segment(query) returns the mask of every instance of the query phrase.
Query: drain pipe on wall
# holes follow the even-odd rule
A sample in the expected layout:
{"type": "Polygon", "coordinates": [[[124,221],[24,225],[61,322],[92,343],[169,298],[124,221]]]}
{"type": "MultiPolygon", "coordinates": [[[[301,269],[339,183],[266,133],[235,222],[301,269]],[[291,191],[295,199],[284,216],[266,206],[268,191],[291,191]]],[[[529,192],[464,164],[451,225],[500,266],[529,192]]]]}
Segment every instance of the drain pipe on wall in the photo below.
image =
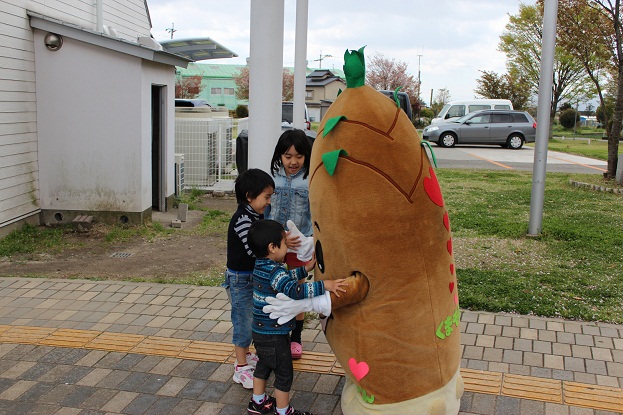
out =
{"type": "Polygon", "coordinates": [[[103,33],[103,0],[96,0],[96,23],[97,27],[96,28],[97,32],[102,33],[103,33]]]}

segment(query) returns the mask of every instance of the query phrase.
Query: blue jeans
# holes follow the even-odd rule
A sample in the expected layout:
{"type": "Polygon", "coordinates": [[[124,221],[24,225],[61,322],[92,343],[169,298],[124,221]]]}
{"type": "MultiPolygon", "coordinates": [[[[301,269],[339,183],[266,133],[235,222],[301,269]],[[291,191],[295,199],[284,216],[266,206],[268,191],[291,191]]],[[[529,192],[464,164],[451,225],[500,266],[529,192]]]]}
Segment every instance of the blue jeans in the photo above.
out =
{"type": "Polygon", "coordinates": [[[223,285],[226,289],[231,305],[231,319],[233,327],[233,336],[232,343],[236,346],[245,348],[251,345],[252,340],[253,296],[252,272],[234,271],[227,268],[223,285]]]}

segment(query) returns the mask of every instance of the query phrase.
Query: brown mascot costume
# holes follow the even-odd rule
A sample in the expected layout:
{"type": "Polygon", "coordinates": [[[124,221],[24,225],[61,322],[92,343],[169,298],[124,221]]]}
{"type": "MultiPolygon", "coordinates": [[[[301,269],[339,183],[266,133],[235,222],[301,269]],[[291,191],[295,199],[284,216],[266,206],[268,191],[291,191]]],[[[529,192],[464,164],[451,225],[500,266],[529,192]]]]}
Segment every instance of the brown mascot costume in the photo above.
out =
{"type": "MultiPolygon", "coordinates": [[[[344,69],[348,88],[339,95],[322,120],[312,152],[309,179],[309,189],[313,228],[313,240],[317,262],[315,276],[316,280],[348,278],[347,292],[338,297],[330,293],[331,310],[325,325],[326,337],[347,377],[342,396],[342,410],[345,415],[374,414],[424,414],[437,415],[458,414],[463,387],[460,371],[460,315],[449,220],[440,188],[427,154],[413,125],[395,101],[364,84],[365,74],[364,56],[362,47],[359,51],[346,51],[344,69]]],[[[323,311],[315,306],[306,310],[323,311]]]]}

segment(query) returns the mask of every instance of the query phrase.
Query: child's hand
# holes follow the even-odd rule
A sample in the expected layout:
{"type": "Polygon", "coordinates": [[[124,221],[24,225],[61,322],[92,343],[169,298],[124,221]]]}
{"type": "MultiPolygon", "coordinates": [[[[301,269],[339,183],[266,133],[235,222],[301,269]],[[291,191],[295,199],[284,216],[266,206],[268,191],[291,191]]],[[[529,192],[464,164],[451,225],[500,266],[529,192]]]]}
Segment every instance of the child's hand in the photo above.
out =
{"type": "Polygon", "coordinates": [[[286,239],[286,246],[290,249],[294,249],[300,246],[301,244],[301,240],[300,236],[296,235],[296,236],[292,235],[291,232],[287,232],[286,239]]]}
{"type": "Polygon", "coordinates": [[[305,264],[305,268],[307,272],[309,272],[314,269],[316,263],[315,252],[314,252],[310,261],[305,264]]]}
{"type": "Polygon", "coordinates": [[[340,296],[339,292],[346,292],[346,291],[345,287],[349,284],[345,282],[345,279],[339,279],[337,280],[324,280],[324,286],[326,291],[333,292],[337,297],[341,297],[340,296]]]}

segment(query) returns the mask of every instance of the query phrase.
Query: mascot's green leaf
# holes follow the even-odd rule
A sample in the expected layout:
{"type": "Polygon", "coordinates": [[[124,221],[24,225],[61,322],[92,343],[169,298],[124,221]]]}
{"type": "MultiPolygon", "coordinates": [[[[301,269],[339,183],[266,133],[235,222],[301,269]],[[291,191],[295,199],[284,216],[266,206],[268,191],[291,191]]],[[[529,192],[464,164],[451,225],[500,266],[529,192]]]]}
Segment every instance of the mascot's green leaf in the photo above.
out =
{"type": "Polygon", "coordinates": [[[427,141],[422,141],[421,144],[422,147],[428,147],[429,150],[431,154],[434,166],[438,168],[436,158],[433,150],[429,142],[427,141]]]}
{"type": "Polygon", "coordinates": [[[354,88],[364,86],[365,82],[365,61],[363,52],[365,45],[358,50],[346,50],[344,57],[345,62],[343,66],[348,88],[354,88]]]}
{"type": "Polygon", "coordinates": [[[340,88],[339,87],[337,94],[338,97],[342,92],[342,89],[340,88]]]}
{"type": "Polygon", "coordinates": [[[395,102],[398,108],[400,108],[400,103],[398,97],[398,93],[401,88],[402,87],[397,87],[394,91],[393,95],[394,99],[395,102]]]}
{"type": "Polygon", "coordinates": [[[325,124],[323,132],[323,137],[324,137],[342,120],[346,120],[346,116],[338,116],[336,117],[330,118],[325,124]]]}
{"type": "Polygon", "coordinates": [[[329,152],[322,154],[322,160],[325,167],[330,176],[333,176],[340,156],[341,155],[347,156],[349,154],[345,150],[341,149],[329,152]]]}

